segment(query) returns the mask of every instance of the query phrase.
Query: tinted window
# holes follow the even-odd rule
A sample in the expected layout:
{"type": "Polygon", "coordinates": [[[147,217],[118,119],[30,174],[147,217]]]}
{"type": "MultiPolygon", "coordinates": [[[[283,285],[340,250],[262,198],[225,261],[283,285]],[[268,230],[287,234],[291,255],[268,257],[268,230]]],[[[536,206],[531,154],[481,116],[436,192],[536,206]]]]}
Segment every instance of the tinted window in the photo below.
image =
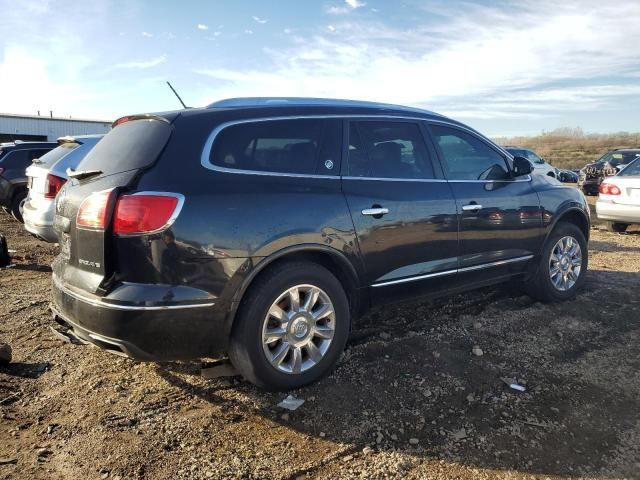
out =
{"type": "Polygon", "coordinates": [[[56,148],[41,156],[36,154],[33,158],[38,159],[37,163],[41,165],[49,168],[62,158],[73,150],[78,147],[78,143],[63,143],[56,148]]]}
{"type": "Polygon", "coordinates": [[[349,123],[348,175],[355,177],[384,178],[422,179],[434,178],[433,165],[421,131],[418,124],[409,122],[365,121],[349,123]]]}
{"type": "Polygon", "coordinates": [[[210,158],[212,164],[227,168],[267,172],[301,174],[338,175],[341,138],[341,122],[337,120],[309,119],[298,119],[296,120],[277,120],[237,124],[224,128],[215,139],[210,158]]]}
{"type": "Polygon", "coordinates": [[[2,164],[3,168],[8,169],[25,169],[29,166],[30,162],[28,155],[28,150],[21,149],[23,150],[17,150],[9,151],[7,155],[2,158],[2,164]]]}
{"type": "Polygon", "coordinates": [[[37,149],[33,150],[30,150],[28,154],[29,160],[34,161],[32,160],[38,159],[46,154],[52,150],[50,149],[37,149]]]}
{"type": "Polygon", "coordinates": [[[455,180],[497,180],[509,178],[509,173],[504,158],[480,139],[459,129],[432,124],[431,129],[435,141],[439,147],[446,167],[448,171],[448,178],[455,180]]]}
{"type": "Polygon", "coordinates": [[[636,160],[629,164],[625,167],[623,169],[618,175],[619,176],[640,176],[640,158],[636,159],[636,160]]]}
{"type": "Polygon", "coordinates": [[[78,165],[77,170],[101,170],[105,175],[148,167],[154,163],[169,140],[173,127],[168,123],[160,120],[150,119],[136,119],[118,125],[105,135],[78,165]]]}
{"type": "Polygon", "coordinates": [[[640,152],[633,152],[609,152],[602,157],[599,161],[604,161],[614,166],[625,164],[629,163],[640,156],[640,152]]]}

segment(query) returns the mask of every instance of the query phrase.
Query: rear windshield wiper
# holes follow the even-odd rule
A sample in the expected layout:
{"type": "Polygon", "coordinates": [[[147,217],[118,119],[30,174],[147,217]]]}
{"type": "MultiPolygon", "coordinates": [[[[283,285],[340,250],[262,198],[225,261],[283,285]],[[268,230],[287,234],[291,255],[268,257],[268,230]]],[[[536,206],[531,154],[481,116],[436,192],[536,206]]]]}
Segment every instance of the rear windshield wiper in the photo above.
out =
{"type": "Polygon", "coordinates": [[[100,170],[81,170],[77,171],[67,167],[66,174],[71,178],[78,179],[78,180],[87,178],[95,176],[104,173],[100,170]]]}

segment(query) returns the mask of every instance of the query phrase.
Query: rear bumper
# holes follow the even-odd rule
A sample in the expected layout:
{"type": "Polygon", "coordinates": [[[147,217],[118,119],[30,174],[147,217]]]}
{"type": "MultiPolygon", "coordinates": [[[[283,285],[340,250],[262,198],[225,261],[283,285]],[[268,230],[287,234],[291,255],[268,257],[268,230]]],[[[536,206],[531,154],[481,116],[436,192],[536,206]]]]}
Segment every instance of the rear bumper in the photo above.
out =
{"type": "Polygon", "coordinates": [[[640,223],[640,205],[636,206],[619,204],[611,202],[605,202],[600,200],[596,202],[596,211],[598,219],[626,223],[640,223]]]}
{"type": "Polygon", "coordinates": [[[215,355],[226,350],[228,340],[224,332],[224,315],[219,315],[215,300],[203,297],[202,292],[194,289],[164,285],[123,284],[105,297],[100,297],[73,289],[65,285],[53,274],[53,302],[52,309],[59,320],[66,324],[79,338],[111,351],[137,360],[148,361],[161,361],[191,359],[215,355]],[[156,298],[160,290],[166,291],[163,297],[173,301],[142,300],[146,291],[148,298],[156,298]],[[191,292],[192,298],[186,298],[191,292]]]}
{"type": "Polygon", "coordinates": [[[600,179],[588,179],[586,180],[578,180],[578,187],[582,189],[585,192],[592,194],[598,194],[599,188],[601,181],[600,179]]]}
{"type": "Polygon", "coordinates": [[[27,231],[43,239],[48,242],[53,243],[59,242],[53,226],[53,222],[55,213],[55,203],[53,199],[42,199],[37,207],[34,207],[30,200],[25,203],[23,215],[24,224],[27,231]]]}

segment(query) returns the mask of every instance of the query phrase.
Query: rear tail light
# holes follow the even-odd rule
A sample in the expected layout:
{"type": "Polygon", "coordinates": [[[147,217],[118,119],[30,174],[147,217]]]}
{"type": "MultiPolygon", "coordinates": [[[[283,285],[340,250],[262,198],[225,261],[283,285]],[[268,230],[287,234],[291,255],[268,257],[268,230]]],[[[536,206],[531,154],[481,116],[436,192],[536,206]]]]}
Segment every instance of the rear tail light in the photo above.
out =
{"type": "Polygon", "coordinates": [[[621,190],[615,185],[606,183],[602,183],[599,188],[599,192],[602,194],[609,195],[619,195],[621,194],[621,190]]]}
{"type": "Polygon", "coordinates": [[[76,226],[83,228],[102,230],[105,229],[106,223],[107,209],[112,190],[93,193],[84,199],[80,206],[76,216],[76,226]]]}
{"type": "Polygon", "coordinates": [[[129,235],[151,233],[162,230],[167,227],[175,220],[181,207],[183,196],[169,193],[146,193],[144,194],[124,195],[118,198],[115,209],[113,224],[113,230],[115,234],[129,235]]]}
{"type": "Polygon", "coordinates": [[[64,185],[66,183],[66,179],[50,174],[48,174],[45,183],[45,192],[44,194],[45,198],[54,199],[60,190],[64,185]]]}

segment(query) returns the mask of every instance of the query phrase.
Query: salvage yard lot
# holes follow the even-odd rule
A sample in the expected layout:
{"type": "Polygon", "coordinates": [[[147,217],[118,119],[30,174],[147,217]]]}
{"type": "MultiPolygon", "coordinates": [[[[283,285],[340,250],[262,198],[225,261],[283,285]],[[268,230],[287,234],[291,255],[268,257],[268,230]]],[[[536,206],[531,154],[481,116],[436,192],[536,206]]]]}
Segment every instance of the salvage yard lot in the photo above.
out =
{"type": "Polygon", "coordinates": [[[266,393],[239,379],[205,380],[199,376],[199,363],[148,364],[129,361],[92,347],[64,344],[49,331],[50,268],[56,248],[31,238],[8,216],[0,213],[0,231],[8,237],[9,248],[16,250],[16,267],[0,270],[0,339],[13,345],[14,364],[0,369],[0,478],[152,478],[522,478],[540,477],[640,478],[640,228],[624,234],[607,233],[597,224],[591,230],[590,267],[584,291],[573,301],[552,305],[538,303],[514,290],[486,289],[450,299],[378,309],[356,324],[347,350],[336,371],[320,383],[293,393],[306,401],[298,410],[287,414],[276,406],[285,394],[266,393]],[[507,376],[528,387],[525,393],[513,391],[500,380],[507,376]],[[476,344],[484,351],[480,357],[470,353],[476,344]]]}

